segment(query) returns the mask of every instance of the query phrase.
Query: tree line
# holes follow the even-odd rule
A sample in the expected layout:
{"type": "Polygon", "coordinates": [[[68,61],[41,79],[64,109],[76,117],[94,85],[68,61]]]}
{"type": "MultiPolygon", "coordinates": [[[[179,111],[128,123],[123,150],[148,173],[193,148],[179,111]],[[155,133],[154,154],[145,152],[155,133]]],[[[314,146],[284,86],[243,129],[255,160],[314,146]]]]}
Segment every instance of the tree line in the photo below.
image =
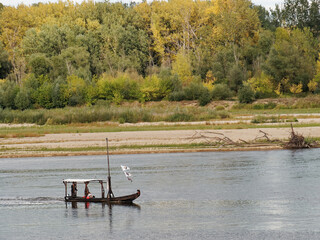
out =
{"type": "Polygon", "coordinates": [[[27,6],[22,4],[17,7],[12,7],[0,5],[0,80],[0,107],[16,109],[41,108],[62,108],[66,106],[91,105],[101,99],[117,103],[134,100],[143,101],[155,101],[166,99],[174,101],[187,100],[199,100],[201,105],[205,105],[213,99],[228,99],[237,96],[241,102],[250,102],[257,98],[274,97],[281,95],[314,94],[319,92],[320,73],[319,50],[320,18],[320,0],[286,0],[282,6],[276,5],[274,9],[268,10],[261,6],[254,5],[248,0],[174,0],[164,1],[156,0],[148,3],[129,4],[87,1],[77,5],[71,1],[60,1],[56,3],[40,3],[27,6]]]}

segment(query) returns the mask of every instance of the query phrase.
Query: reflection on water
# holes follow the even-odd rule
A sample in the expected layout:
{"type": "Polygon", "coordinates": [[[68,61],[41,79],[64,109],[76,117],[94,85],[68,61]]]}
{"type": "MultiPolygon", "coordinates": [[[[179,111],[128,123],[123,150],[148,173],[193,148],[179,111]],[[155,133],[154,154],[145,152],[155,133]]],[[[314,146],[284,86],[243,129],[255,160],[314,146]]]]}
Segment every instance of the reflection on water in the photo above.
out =
{"type": "MultiPolygon", "coordinates": [[[[64,188],[62,178],[106,178],[106,160],[103,156],[10,159],[0,159],[0,191],[2,195],[0,199],[0,239],[57,239],[67,235],[64,239],[103,239],[107,237],[111,239],[196,239],[243,239],[320,239],[320,192],[318,188],[320,177],[320,149],[300,151],[233,152],[221,153],[156,154],[152,155],[120,155],[111,157],[111,172],[114,195],[119,196],[129,194],[138,189],[142,189],[142,194],[133,205],[126,206],[91,203],[89,206],[84,203],[64,203],[64,188]],[[134,178],[133,183],[126,181],[119,165],[129,165],[134,178]]],[[[90,190],[100,192],[92,186],[90,190]]]]}
{"type": "MultiPolygon", "coordinates": [[[[107,219],[109,224],[108,226],[110,234],[111,232],[112,234],[113,226],[113,209],[116,208],[121,208],[125,211],[132,211],[130,212],[136,211],[140,212],[141,208],[141,206],[137,204],[131,203],[133,204],[123,204],[119,205],[115,204],[97,203],[81,203],[73,202],[71,203],[66,203],[65,219],[66,218],[70,218],[76,219],[80,218],[84,216],[88,218],[96,218],[107,219]],[[90,208],[94,208],[94,211],[90,212],[90,208]],[[84,213],[83,209],[85,209],[84,213]]],[[[134,219],[130,219],[132,220],[126,220],[128,226],[132,225],[134,221],[134,219]]]]}

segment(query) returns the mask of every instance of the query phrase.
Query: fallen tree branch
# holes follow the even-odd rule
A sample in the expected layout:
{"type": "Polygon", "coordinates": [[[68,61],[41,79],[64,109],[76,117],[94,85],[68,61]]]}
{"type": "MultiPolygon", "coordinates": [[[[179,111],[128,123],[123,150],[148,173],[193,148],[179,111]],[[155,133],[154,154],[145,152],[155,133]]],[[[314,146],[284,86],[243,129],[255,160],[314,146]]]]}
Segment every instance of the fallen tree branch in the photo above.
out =
{"type": "Polygon", "coordinates": [[[291,131],[289,141],[284,144],[284,148],[290,149],[294,149],[311,148],[312,146],[312,145],[305,141],[305,140],[304,136],[296,133],[295,132],[291,123],[291,131]]]}

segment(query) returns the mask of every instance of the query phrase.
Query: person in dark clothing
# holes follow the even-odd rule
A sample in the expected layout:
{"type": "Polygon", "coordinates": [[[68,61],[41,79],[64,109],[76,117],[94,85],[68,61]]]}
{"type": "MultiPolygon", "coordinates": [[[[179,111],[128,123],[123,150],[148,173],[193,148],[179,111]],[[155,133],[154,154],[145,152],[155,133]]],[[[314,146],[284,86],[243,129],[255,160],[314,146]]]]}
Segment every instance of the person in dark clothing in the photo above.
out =
{"type": "Polygon", "coordinates": [[[73,182],[71,188],[71,196],[73,197],[77,197],[77,183],[75,182],[73,182]]]}

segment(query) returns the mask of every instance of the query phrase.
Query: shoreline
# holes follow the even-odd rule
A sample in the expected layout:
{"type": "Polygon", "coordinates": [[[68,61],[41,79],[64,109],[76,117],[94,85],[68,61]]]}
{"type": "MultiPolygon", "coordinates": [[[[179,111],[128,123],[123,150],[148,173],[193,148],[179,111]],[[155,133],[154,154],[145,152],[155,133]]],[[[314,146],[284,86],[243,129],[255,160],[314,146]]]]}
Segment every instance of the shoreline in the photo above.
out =
{"type": "MultiPolygon", "coordinates": [[[[283,150],[288,150],[276,145],[275,146],[257,147],[241,147],[229,148],[231,147],[226,148],[194,149],[163,149],[145,150],[137,151],[139,150],[129,151],[109,151],[109,155],[119,155],[142,154],[160,154],[181,153],[214,152],[220,152],[243,151],[260,151],[283,150]]],[[[56,153],[44,153],[22,154],[15,154],[1,155],[0,158],[20,158],[43,157],[52,157],[75,156],[89,156],[106,155],[106,152],[98,152],[89,151],[85,152],[70,152],[62,153],[64,152],[56,153]]]]}
{"type": "MultiPolygon", "coordinates": [[[[74,156],[105,155],[106,137],[109,139],[109,144],[110,154],[141,154],[164,153],[205,152],[244,151],[259,151],[276,150],[285,149],[279,144],[289,138],[290,134],[290,128],[283,128],[261,128],[263,131],[259,129],[231,129],[209,130],[178,130],[144,131],[112,132],[82,133],[69,133],[47,134],[37,137],[11,138],[0,139],[0,158],[16,158],[39,157],[74,156]]],[[[301,134],[305,137],[320,138],[320,127],[302,127],[295,130],[297,133],[301,134]]]]}

